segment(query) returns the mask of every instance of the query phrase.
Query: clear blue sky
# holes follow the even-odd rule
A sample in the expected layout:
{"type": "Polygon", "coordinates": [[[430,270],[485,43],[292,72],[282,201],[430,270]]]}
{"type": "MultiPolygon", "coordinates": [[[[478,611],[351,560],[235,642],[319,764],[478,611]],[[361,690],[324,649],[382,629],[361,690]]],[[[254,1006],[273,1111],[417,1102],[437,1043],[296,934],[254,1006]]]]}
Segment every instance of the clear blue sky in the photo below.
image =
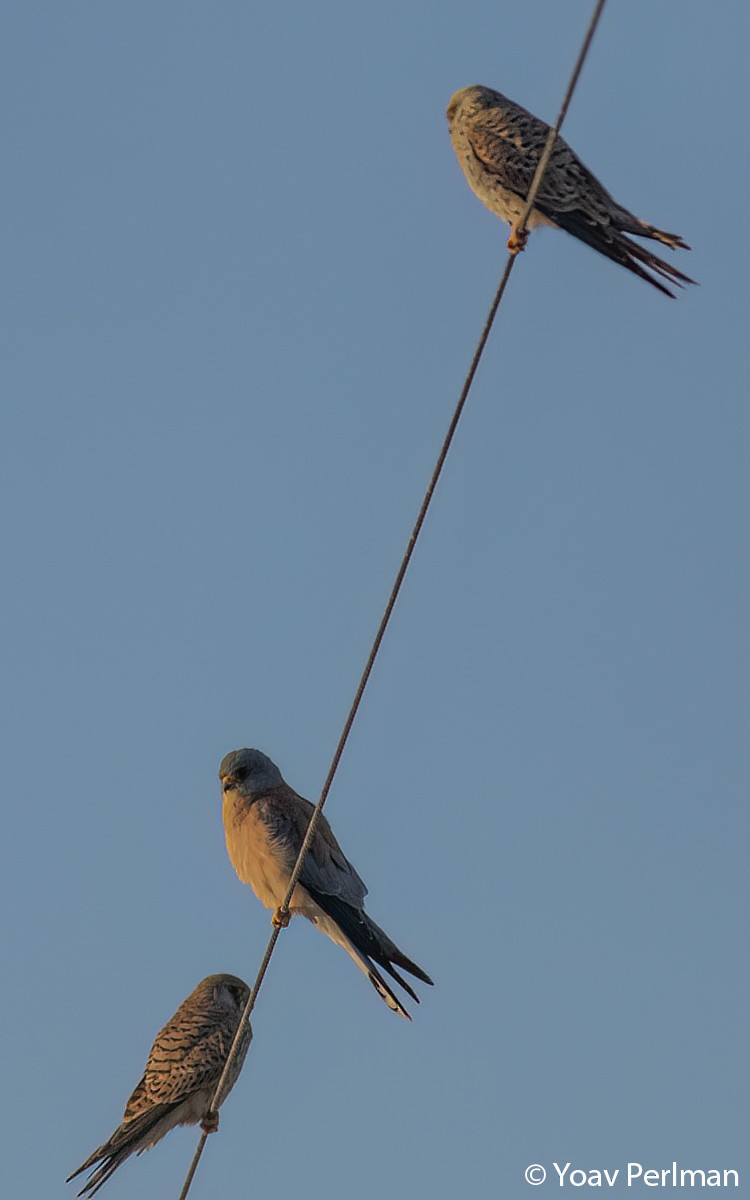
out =
{"type": "MultiPolygon", "coordinates": [[[[1,46],[4,141],[2,394],[3,752],[4,1195],[73,1197],[62,1179],[115,1127],[157,1029],[204,974],[227,970],[252,981],[270,930],[268,914],[233,874],[224,848],[216,767],[227,750],[250,744],[270,754],[296,789],[316,799],[441,439],[503,265],[506,230],[469,192],[451,150],[443,111],[453,90],[476,81],[497,87],[547,119],[555,115],[592,6],[555,1],[445,3],[20,3],[8,3],[1,46]]],[[[535,234],[517,269],[329,803],[331,824],[370,889],[369,912],[435,978],[410,1026],[390,1015],[346,956],[301,921],[283,935],[255,1013],[255,1044],[201,1164],[191,1198],[553,1197],[564,1189],[523,1183],[526,1165],[745,1167],[747,1095],[748,533],[748,241],[741,201],[750,188],[745,131],[749,18],[742,5],[610,0],[566,124],[566,137],[622,202],[695,247],[673,260],[702,284],[672,302],[561,233],[535,234]]],[[[121,1169],[104,1196],[176,1200],[197,1136],[187,1129],[121,1169]]]]}

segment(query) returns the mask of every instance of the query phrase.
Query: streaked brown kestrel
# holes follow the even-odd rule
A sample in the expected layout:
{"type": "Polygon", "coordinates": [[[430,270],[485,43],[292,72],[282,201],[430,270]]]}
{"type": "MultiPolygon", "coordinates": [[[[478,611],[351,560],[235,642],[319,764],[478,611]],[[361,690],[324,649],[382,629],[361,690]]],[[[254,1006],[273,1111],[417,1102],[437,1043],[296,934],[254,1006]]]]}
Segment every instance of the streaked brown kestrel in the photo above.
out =
{"type": "MultiPolygon", "coordinates": [[[[518,227],[532,179],[551,127],[495,90],[477,85],[457,90],[446,109],[452,144],[470,187],[489,209],[512,225],[507,248],[513,253],[524,248],[527,235],[519,236],[518,227]]],[[[642,278],[668,296],[674,294],[649,271],[680,287],[694,280],[625,235],[632,234],[656,240],[671,248],[690,249],[681,237],[649,225],[618,204],[562,138],[558,135],[528,222],[529,230],[541,224],[561,228],[642,278]]]]}
{"type": "MultiPolygon", "coordinates": [[[[215,974],[202,980],[156,1037],[149,1055],[144,1075],[128,1100],[122,1123],[108,1140],[91,1154],[66,1182],[99,1163],[78,1196],[93,1196],[129,1156],[152,1147],[177,1125],[201,1123],[205,1132],[214,1132],[218,1127],[218,1113],[209,1113],[209,1106],[222,1072],[243,1010],[249,995],[249,988],[241,979],[229,974],[215,974]]],[[[221,1105],[237,1080],[252,1038],[249,1021],[243,1033],[220,1100],[221,1105]]]]}

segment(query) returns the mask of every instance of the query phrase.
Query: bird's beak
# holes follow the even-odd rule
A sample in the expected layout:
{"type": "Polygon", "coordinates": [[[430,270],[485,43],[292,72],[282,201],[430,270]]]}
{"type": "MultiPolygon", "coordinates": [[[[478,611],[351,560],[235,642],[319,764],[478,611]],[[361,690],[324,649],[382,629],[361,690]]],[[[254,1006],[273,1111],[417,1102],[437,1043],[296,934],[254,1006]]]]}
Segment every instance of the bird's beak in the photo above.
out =
{"type": "Polygon", "coordinates": [[[221,779],[222,791],[225,793],[231,790],[235,786],[234,781],[231,776],[222,776],[221,779]]]}

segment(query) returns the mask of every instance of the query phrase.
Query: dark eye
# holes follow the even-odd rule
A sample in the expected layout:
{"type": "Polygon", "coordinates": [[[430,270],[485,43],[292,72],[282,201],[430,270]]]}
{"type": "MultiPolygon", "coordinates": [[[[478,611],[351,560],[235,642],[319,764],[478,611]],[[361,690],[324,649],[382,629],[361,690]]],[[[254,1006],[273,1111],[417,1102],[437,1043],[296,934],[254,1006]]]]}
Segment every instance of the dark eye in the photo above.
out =
{"type": "Polygon", "coordinates": [[[248,767],[244,766],[239,768],[235,771],[235,776],[238,780],[242,781],[248,777],[249,771],[248,767]]]}

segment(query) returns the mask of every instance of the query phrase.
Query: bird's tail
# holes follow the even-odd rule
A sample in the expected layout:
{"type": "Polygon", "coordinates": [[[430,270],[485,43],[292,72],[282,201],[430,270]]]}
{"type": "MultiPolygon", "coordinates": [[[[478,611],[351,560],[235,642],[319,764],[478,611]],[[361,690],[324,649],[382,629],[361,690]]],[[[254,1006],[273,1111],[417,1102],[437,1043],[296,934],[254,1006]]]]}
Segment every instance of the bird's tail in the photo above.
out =
{"type": "MultiPolygon", "coordinates": [[[[411,1016],[379,972],[361,953],[354,948],[349,952],[366,973],[368,978],[378,994],[392,1011],[410,1021],[411,1016]]],[[[406,991],[419,1003],[419,999],[410,987],[400,980],[406,991]]],[[[392,975],[398,979],[398,975],[391,971],[392,975]]]]}
{"type": "Polygon", "coordinates": [[[618,215],[618,226],[603,227],[593,223],[578,210],[555,214],[555,223],[561,228],[646,281],[666,295],[674,299],[674,293],[654,276],[664,278],[671,284],[682,287],[695,281],[624,234],[631,233],[651,238],[673,248],[690,248],[678,235],[656,229],[623,210],[618,215]]]}
{"type": "Polygon", "coordinates": [[[656,240],[672,249],[681,249],[690,250],[691,248],[680,235],[675,234],[664,231],[646,222],[623,210],[624,218],[618,221],[618,226],[621,232],[649,238],[656,240]]]}
{"type": "MultiPolygon", "coordinates": [[[[663,293],[673,298],[675,294],[647,272],[653,272],[670,283],[680,287],[696,283],[694,280],[643,246],[620,234],[613,239],[612,246],[613,253],[609,255],[628,269],[650,283],[663,293]]],[[[664,234],[656,230],[652,235],[667,245],[689,249],[688,245],[674,235],[664,234]],[[671,242],[666,238],[676,238],[671,242]]]]}
{"type": "Polygon", "coordinates": [[[153,1143],[153,1136],[159,1123],[175,1108],[176,1104],[164,1104],[155,1107],[124,1123],[116,1130],[109,1140],[92,1153],[86,1161],[66,1179],[67,1183],[83,1172],[100,1163],[78,1195],[92,1197],[131,1154],[142,1150],[153,1143]]]}
{"type": "Polygon", "coordinates": [[[394,967],[398,966],[430,986],[433,982],[425,972],[404,954],[362,910],[356,909],[338,897],[316,891],[306,883],[306,890],[328,919],[325,931],[329,937],[343,946],[361,969],[366,973],[372,985],[391,1010],[406,1018],[411,1019],[408,1013],[375,966],[376,963],[399,984],[415,1002],[419,1004],[419,999],[414,990],[394,967]]]}
{"type": "Polygon", "coordinates": [[[393,968],[393,963],[428,985],[433,985],[432,979],[416,964],[405,955],[388,937],[384,932],[367,914],[363,914],[364,923],[367,927],[367,949],[362,947],[364,951],[387,971],[416,999],[417,998],[409,986],[393,968]]]}

